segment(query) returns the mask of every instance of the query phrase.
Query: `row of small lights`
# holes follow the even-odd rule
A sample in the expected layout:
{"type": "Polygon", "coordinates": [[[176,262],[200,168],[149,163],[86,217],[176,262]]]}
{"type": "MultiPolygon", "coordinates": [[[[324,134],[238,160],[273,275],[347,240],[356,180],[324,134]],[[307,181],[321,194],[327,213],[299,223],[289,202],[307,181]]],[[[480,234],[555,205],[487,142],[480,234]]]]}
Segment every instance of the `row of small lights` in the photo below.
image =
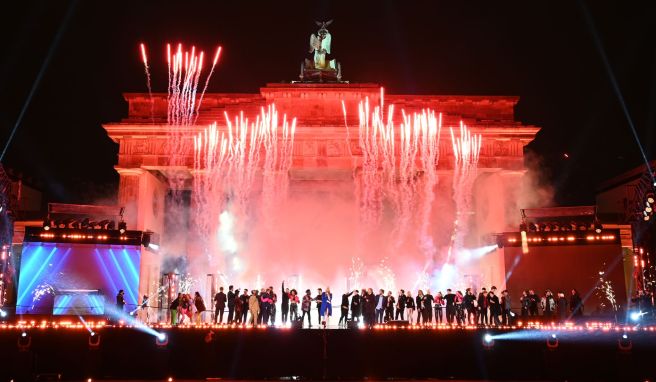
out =
{"type": "MultiPolygon", "coordinates": [[[[611,322],[589,322],[584,325],[576,325],[572,322],[562,323],[556,323],[526,322],[518,321],[516,325],[485,326],[469,325],[460,326],[447,324],[409,325],[398,325],[378,324],[372,327],[376,330],[394,330],[398,329],[419,330],[431,329],[438,330],[455,330],[459,329],[472,330],[492,328],[506,330],[521,329],[544,330],[589,331],[619,331],[623,330],[638,331],[638,326],[629,326],[617,325],[611,322]]],[[[109,325],[106,321],[87,322],[85,327],[82,323],[69,321],[49,322],[44,320],[39,322],[33,321],[20,321],[15,324],[0,324],[0,329],[8,330],[43,329],[51,328],[56,329],[69,329],[76,330],[101,329],[105,327],[134,328],[134,325],[127,325],[120,321],[118,325],[109,325]]],[[[193,324],[191,325],[180,325],[176,327],[183,330],[194,329],[264,329],[268,328],[285,329],[291,329],[290,325],[274,327],[266,325],[224,324],[193,324]]],[[[152,328],[167,329],[174,328],[169,324],[162,323],[148,326],[152,328]]],[[[652,332],[656,330],[656,326],[642,326],[641,330],[652,332]]],[[[366,325],[360,325],[359,329],[366,329],[366,325]]]]}
{"type": "MultiPolygon", "coordinates": [[[[572,242],[576,240],[576,236],[562,236],[558,237],[556,236],[544,238],[542,237],[531,237],[527,238],[527,242],[539,243],[540,242],[550,242],[554,243],[567,241],[568,242],[572,242]]],[[[611,241],[615,240],[616,236],[614,235],[590,235],[586,236],[586,241],[611,241]]],[[[520,241],[520,239],[512,237],[507,239],[509,243],[515,243],[520,241]]]]}
{"type": "MultiPolygon", "coordinates": [[[[97,235],[71,234],[61,234],[59,237],[63,239],[82,240],[87,239],[106,240],[110,239],[108,235],[97,235]]],[[[39,237],[43,239],[53,239],[57,237],[54,233],[49,233],[43,232],[45,233],[40,233],[39,237]]],[[[128,240],[127,236],[121,236],[118,238],[122,241],[128,240]]]]}

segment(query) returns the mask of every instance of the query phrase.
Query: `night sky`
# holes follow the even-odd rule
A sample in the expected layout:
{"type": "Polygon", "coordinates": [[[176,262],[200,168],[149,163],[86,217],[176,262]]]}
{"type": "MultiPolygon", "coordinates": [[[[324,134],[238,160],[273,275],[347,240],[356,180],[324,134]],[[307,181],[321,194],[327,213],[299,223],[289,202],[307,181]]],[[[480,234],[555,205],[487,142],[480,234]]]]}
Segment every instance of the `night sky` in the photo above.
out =
{"type": "MultiPolygon", "coordinates": [[[[102,128],[100,123],[119,120],[128,114],[121,92],[145,92],[146,86],[138,46],[141,41],[150,47],[154,91],[166,91],[165,42],[194,44],[211,54],[219,43],[225,50],[208,92],[256,92],[264,83],[296,80],[300,61],[306,56],[309,35],[317,29],[313,20],[332,19],[333,55],[342,62],[344,78],[353,82],[376,82],[386,87],[388,93],[520,95],[515,118],[543,128],[529,148],[538,160],[532,162],[544,176],[542,181],[555,189],[555,203],[569,205],[593,202],[596,184],[643,162],[594,41],[600,38],[649,159],[655,153],[656,91],[656,14],[647,1],[587,2],[585,6],[597,28],[597,38],[587,24],[580,1],[437,2],[351,0],[339,2],[317,1],[288,2],[276,1],[192,2],[78,1],[58,46],[2,164],[41,185],[50,201],[91,202],[114,195],[119,178],[113,169],[117,148],[102,128]]],[[[4,145],[69,7],[69,1],[12,2],[12,10],[5,9],[0,27],[3,38],[0,58],[0,142],[4,145]]]]}

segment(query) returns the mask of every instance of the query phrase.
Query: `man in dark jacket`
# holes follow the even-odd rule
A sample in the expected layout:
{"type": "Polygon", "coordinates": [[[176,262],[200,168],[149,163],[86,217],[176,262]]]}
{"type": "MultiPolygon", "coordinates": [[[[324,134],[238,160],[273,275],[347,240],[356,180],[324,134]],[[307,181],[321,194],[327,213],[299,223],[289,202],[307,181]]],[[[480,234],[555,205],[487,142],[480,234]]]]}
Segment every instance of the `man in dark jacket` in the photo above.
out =
{"type": "Polygon", "coordinates": [[[376,295],[375,297],[371,288],[369,288],[366,293],[364,297],[364,302],[363,304],[365,320],[365,324],[370,328],[374,327],[376,320],[376,295]]]}
{"type": "Polygon", "coordinates": [[[359,322],[360,317],[362,314],[362,296],[360,296],[359,292],[356,288],[353,293],[354,293],[353,297],[351,299],[350,310],[351,308],[351,316],[353,321],[359,322]]]}
{"type": "Polygon", "coordinates": [[[455,305],[455,294],[453,294],[451,289],[447,289],[444,299],[446,302],[446,313],[447,323],[452,324],[454,320],[456,312],[455,305]]]}
{"type": "Polygon", "coordinates": [[[472,317],[475,323],[477,317],[475,307],[475,303],[476,297],[473,292],[471,288],[467,288],[463,300],[463,304],[466,311],[468,325],[472,325],[472,317]]]}
{"type": "Polygon", "coordinates": [[[284,284],[284,280],[282,283],[281,292],[281,319],[284,325],[285,324],[286,324],[288,318],[289,310],[289,295],[290,293],[289,288],[285,288],[284,284]]]}
{"type": "Polygon", "coordinates": [[[492,289],[488,294],[487,298],[487,302],[489,307],[490,312],[490,316],[489,320],[491,325],[493,321],[496,326],[500,325],[499,317],[500,313],[500,304],[498,296],[497,297],[492,289]]]}
{"type": "Polygon", "coordinates": [[[477,321],[479,325],[488,325],[487,304],[487,293],[486,288],[482,288],[481,292],[479,293],[477,301],[478,319],[477,321]]]}
{"type": "Polygon", "coordinates": [[[407,298],[403,289],[401,289],[398,296],[397,301],[395,320],[404,320],[404,313],[406,305],[406,300],[407,298]]]}
{"type": "Polygon", "coordinates": [[[538,308],[540,300],[540,297],[533,291],[535,290],[529,290],[528,301],[529,301],[528,312],[530,316],[537,316],[538,314],[538,308]]]}
{"type": "Polygon", "coordinates": [[[233,285],[229,285],[229,290],[227,294],[228,318],[228,324],[231,324],[235,319],[234,315],[235,307],[235,298],[237,297],[233,290],[235,290],[234,289],[233,285]]]}
{"type": "Polygon", "coordinates": [[[502,313],[502,323],[505,325],[510,325],[511,323],[511,299],[509,294],[507,290],[503,290],[505,291],[502,291],[501,303],[502,313]]]}
{"type": "Polygon", "coordinates": [[[318,288],[317,291],[318,292],[314,299],[315,303],[316,303],[316,307],[318,319],[318,325],[321,325],[321,318],[322,320],[321,310],[322,298],[323,292],[321,288],[318,288]]]}
{"type": "Polygon", "coordinates": [[[219,324],[222,324],[225,307],[227,299],[226,295],[223,291],[223,287],[220,287],[219,291],[214,297],[215,309],[214,322],[218,321],[219,324]]]}
{"type": "Polygon", "coordinates": [[[242,303],[242,317],[241,322],[244,324],[248,323],[247,322],[247,317],[249,310],[249,299],[248,288],[244,288],[243,294],[239,297],[242,303]]]}

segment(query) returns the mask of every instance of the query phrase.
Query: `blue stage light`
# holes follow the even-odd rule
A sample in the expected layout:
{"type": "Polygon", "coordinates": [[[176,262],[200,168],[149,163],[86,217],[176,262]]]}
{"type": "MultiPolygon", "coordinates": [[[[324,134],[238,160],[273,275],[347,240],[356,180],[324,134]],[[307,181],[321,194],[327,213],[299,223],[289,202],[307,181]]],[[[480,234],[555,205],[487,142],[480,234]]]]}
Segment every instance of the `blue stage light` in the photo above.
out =
{"type": "Polygon", "coordinates": [[[636,322],[640,320],[643,314],[643,313],[639,311],[634,311],[636,312],[632,312],[630,315],[631,320],[636,322]]]}
{"type": "Polygon", "coordinates": [[[489,333],[484,335],[484,341],[489,344],[490,343],[493,341],[493,337],[489,333]]]}

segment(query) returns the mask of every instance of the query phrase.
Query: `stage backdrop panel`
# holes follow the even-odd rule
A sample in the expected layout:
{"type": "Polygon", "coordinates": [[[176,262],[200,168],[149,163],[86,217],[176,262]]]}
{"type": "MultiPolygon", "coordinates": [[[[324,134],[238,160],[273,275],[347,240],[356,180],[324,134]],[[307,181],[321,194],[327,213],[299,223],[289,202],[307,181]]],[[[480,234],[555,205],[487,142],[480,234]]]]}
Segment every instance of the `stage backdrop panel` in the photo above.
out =
{"type": "Polygon", "coordinates": [[[576,289],[583,298],[588,297],[584,304],[584,315],[594,314],[602,302],[609,306],[607,300],[600,298],[595,290],[599,280],[599,272],[604,272],[606,279],[610,280],[618,302],[622,308],[626,308],[627,298],[624,277],[623,253],[620,244],[609,244],[607,245],[588,245],[530,246],[530,252],[523,255],[521,247],[504,247],[504,254],[507,284],[507,288],[511,296],[513,309],[520,310],[520,299],[522,290],[532,289],[542,297],[546,289],[550,289],[555,295],[559,291],[563,291],[569,300],[571,290],[576,289]]]}
{"type": "Polygon", "coordinates": [[[104,314],[104,304],[114,304],[116,295],[120,289],[124,290],[127,307],[134,309],[138,301],[139,274],[141,255],[141,246],[89,244],[25,242],[23,248],[18,287],[17,314],[72,314],[89,315],[104,314]]]}

